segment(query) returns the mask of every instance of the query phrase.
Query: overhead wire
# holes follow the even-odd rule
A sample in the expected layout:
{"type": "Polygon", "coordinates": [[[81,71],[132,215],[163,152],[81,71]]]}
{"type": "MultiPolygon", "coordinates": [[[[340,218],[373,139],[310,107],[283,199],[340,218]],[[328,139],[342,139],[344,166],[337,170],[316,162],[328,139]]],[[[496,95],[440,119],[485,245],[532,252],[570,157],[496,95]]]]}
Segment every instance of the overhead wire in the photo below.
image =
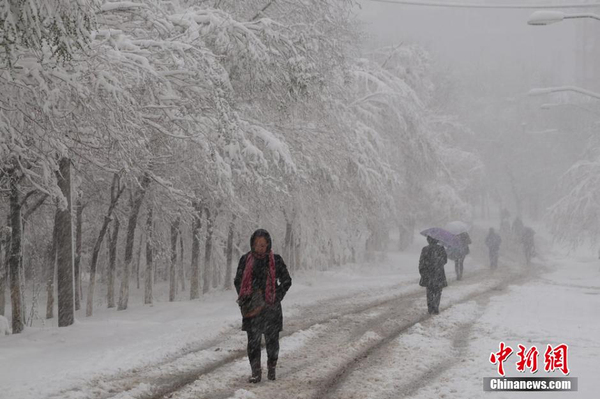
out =
{"type": "Polygon", "coordinates": [[[555,9],[578,8],[587,8],[600,7],[600,3],[586,3],[564,4],[533,4],[529,5],[517,4],[490,4],[470,3],[452,2],[430,1],[402,0],[370,0],[368,1],[404,5],[449,8],[466,8],[489,9],[555,9]]]}

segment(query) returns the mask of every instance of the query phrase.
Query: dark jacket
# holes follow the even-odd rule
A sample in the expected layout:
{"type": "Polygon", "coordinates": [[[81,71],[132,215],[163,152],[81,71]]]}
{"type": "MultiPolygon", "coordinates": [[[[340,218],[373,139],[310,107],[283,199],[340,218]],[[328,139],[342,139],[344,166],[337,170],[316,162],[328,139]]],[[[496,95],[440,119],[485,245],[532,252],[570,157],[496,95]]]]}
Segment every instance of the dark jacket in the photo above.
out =
{"type": "MultiPolygon", "coordinates": [[[[283,318],[281,302],[292,284],[292,279],[281,256],[277,254],[274,255],[275,263],[276,289],[275,302],[272,306],[268,306],[258,315],[253,318],[242,318],[242,330],[247,331],[251,330],[258,331],[282,331],[283,325],[283,318]]],[[[266,294],[266,287],[268,263],[268,256],[263,259],[255,259],[252,272],[252,286],[253,290],[259,289],[266,294]]],[[[237,293],[239,294],[241,287],[243,274],[246,266],[247,253],[240,258],[234,282],[237,293]]]]}
{"type": "Polygon", "coordinates": [[[458,237],[461,243],[460,254],[460,256],[464,257],[470,253],[469,246],[472,242],[468,233],[467,232],[463,232],[458,235],[458,237]]]}
{"type": "Polygon", "coordinates": [[[501,237],[496,233],[494,232],[490,232],[486,238],[485,243],[488,247],[490,251],[494,252],[498,252],[502,241],[501,237]]]}
{"type": "Polygon", "coordinates": [[[421,286],[436,289],[440,289],[447,286],[447,282],[444,269],[444,266],[447,262],[447,257],[446,252],[443,246],[436,244],[430,244],[422,249],[422,250],[419,262],[419,270],[421,277],[419,284],[421,286]]]}

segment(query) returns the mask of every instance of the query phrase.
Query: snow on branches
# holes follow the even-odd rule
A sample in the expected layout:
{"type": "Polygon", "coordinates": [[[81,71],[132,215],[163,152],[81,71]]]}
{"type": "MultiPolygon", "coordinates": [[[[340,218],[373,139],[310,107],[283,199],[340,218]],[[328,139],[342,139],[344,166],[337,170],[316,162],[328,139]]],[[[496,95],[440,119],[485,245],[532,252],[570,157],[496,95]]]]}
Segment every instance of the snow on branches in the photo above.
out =
{"type": "Polygon", "coordinates": [[[560,186],[565,195],[549,208],[546,218],[556,239],[576,247],[585,243],[597,245],[600,237],[600,144],[596,138],[596,143],[591,143],[590,148],[587,152],[586,158],[574,164],[561,178],[560,186]]]}
{"type": "Polygon", "coordinates": [[[75,52],[85,49],[89,41],[89,33],[94,27],[94,16],[93,11],[98,4],[98,0],[5,0],[0,3],[0,59],[3,67],[11,67],[19,57],[23,48],[33,51],[39,56],[54,57],[64,61],[69,61],[75,52]]]}

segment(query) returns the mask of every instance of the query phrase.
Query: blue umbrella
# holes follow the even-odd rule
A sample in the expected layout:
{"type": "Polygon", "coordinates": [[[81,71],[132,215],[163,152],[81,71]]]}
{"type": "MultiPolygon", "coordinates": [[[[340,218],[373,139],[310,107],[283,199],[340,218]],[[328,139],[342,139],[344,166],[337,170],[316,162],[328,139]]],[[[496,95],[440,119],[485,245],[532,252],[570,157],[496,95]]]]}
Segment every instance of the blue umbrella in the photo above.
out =
{"type": "Polygon", "coordinates": [[[457,248],[461,247],[461,243],[458,237],[448,231],[437,227],[429,228],[420,232],[421,235],[430,237],[437,240],[445,246],[457,248]]]}

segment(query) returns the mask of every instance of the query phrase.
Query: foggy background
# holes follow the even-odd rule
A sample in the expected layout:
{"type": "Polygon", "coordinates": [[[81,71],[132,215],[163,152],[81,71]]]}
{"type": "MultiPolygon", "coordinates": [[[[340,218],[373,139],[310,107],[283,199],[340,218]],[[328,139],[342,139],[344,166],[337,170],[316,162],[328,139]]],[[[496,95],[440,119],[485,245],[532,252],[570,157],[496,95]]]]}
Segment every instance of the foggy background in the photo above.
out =
{"type": "MultiPolygon", "coordinates": [[[[363,0],[12,0],[0,11],[0,159],[0,399],[199,398],[369,398],[458,399],[483,397],[482,378],[504,374],[490,355],[503,346],[540,348],[540,375],[578,377],[582,383],[575,398],[594,398],[600,331],[600,179],[598,19],[571,19],[547,26],[528,26],[532,9],[476,9],[402,5],[363,0]],[[258,330],[245,335],[239,304],[253,298],[233,281],[254,281],[255,294],[279,278],[273,309],[284,312],[284,328],[259,315],[258,330]],[[272,378],[277,360],[277,381],[256,385],[259,368],[246,349],[251,335],[264,333],[281,339],[281,351],[264,355],[272,378]],[[268,229],[279,264],[262,263],[264,280],[246,268],[252,231],[268,229]],[[564,92],[532,97],[531,89],[577,86],[593,95],[564,92]],[[425,236],[438,239],[448,251],[428,244],[425,236]],[[564,348],[563,366],[550,347],[564,348]]],[[[574,4],[583,0],[420,0],[464,4],[574,4]]],[[[520,351],[505,364],[509,376],[535,375],[536,371],[517,368],[520,351]]],[[[596,7],[561,9],[564,13],[600,12],[600,0],[596,7]]]]}
{"type": "MultiPolygon", "coordinates": [[[[594,131],[594,123],[600,116],[596,99],[575,93],[555,93],[538,97],[526,96],[531,88],[571,85],[597,92],[600,88],[597,72],[599,61],[596,38],[600,25],[593,19],[572,19],[545,26],[530,26],[526,22],[535,9],[478,9],[419,6],[362,1],[359,15],[369,36],[366,40],[370,47],[418,44],[428,51],[439,79],[448,89],[446,99],[440,103],[440,111],[454,114],[473,131],[472,136],[464,140],[462,146],[479,153],[487,168],[487,178],[495,200],[510,210],[512,217],[521,211],[527,219],[541,220],[545,209],[562,196],[559,177],[580,158],[594,131]],[[542,110],[541,104],[563,104],[542,110]]],[[[487,1],[487,4],[537,4],[533,2],[487,1]]],[[[566,13],[596,11],[591,9],[561,9],[566,13]]]]}

